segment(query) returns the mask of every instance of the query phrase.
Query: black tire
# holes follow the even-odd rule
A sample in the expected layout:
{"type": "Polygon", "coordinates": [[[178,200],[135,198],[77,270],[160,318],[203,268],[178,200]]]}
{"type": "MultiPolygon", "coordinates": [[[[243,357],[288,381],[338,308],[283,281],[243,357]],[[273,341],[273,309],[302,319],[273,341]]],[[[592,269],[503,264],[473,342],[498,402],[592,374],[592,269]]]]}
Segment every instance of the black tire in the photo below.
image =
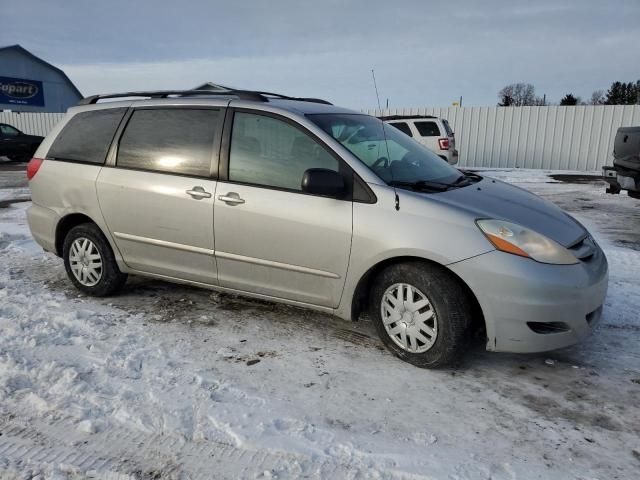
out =
{"type": "Polygon", "coordinates": [[[112,250],[107,240],[98,226],[92,223],[85,223],[74,227],[69,231],[64,240],[63,247],[63,256],[65,268],[68,276],[77,289],[88,295],[101,297],[110,295],[118,291],[125,283],[127,279],[127,274],[121,272],[117,264],[112,250]],[[73,242],[80,238],[87,238],[95,245],[102,259],[102,269],[99,281],[95,285],[91,286],[83,285],[76,277],[71,268],[70,259],[70,252],[73,242]]]}
{"type": "Polygon", "coordinates": [[[383,270],[374,280],[370,294],[370,303],[371,315],[378,333],[385,346],[398,357],[407,362],[422,368],[437,368],[451,365],[460,359],[469,341],[473,310],[468,294],[458,280],[443,267],[425,262],[406,262],[392,265],[383,270]],[[386,289],[398,283],[410,284],[422,292],[429,300],[437,318],[437,335],[434,343],[426,352],[420,353],[409,352],[395,343],[385,329],[381,311],[381,302],[386,289]]]}

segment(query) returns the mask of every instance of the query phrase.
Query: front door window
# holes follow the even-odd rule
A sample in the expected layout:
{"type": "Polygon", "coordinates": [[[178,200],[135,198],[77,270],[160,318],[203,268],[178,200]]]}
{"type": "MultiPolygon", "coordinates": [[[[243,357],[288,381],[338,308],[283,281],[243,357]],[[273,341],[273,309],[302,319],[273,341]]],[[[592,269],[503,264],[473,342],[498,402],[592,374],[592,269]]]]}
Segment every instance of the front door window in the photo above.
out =
{"type": "Polygon", "coordinates": [[[339,172],[339,162],[314,139],[299,129],[281,120],[266,116],[240,112],[234,114],[234,120],[229,158],[229,180],[233,182],[297,191],[301,191],[301,183],[305,170],[312,168],[323,168],[339,172]]]}

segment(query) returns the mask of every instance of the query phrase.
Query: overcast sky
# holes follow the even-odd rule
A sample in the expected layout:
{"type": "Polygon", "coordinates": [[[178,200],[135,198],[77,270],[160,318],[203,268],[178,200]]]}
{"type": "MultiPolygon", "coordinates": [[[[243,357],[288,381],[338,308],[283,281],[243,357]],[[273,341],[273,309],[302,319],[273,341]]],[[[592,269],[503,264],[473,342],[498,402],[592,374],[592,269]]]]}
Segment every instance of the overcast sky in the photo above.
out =
{"type": "Polygon", "coordinates": [[[376,107],[376,98],[370,71],[375,69],[381,102],[393,106],[445,106],[463,96],[464,105],[496,105],[498,89],[511,82],[530,82],[553,103],[569,91],[588,100],[594,89],[606,89],[614,80],[634,81],[640,78],[637,50],[640,43],[640,0],[528,1],[435,1],[367,0],[264,1],[144,0],[60,1],[0,0],[0,45],[18,44],[64,70],[84,95],[122,90],[190,88],[207,81],[238,87],[325,98],[337,104],[355,108],[376,107]]]}

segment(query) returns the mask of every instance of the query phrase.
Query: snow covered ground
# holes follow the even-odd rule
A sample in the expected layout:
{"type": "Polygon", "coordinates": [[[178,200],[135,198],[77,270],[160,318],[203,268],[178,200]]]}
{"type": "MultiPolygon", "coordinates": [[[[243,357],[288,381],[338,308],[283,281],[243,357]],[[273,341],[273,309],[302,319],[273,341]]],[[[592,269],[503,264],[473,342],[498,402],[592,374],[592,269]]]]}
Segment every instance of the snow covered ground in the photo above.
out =
{"type": "Polygon", "coordinates": [[[458,370],[433,371],[417,369],[386,353],[367,319],[352,324],[313,312],[143,279],[132,279],[122,295],[105,299],[84,298],[67,282],[61,260],[40,250],[30,238],[24,215],[29,202],[11,203],[5,200],[25,197],[24,183],[12,172],[0,171],[0,479],[81,479],[359,478],[490,479],[637,479],[640,474],[640,352],[640,202],[624,196],[605,196],[603,182],[580,176],[549,177],[559,172],[508,170],[483,172],[525,187],[561,205],[589,227],[605,249],[611,268],[610,289],[602,322],[594,336],[578,346],[542,355],[487,354],[481,342],[475,344],[458,370]]]}
{"type": "Polygon", "coordinates": [[[0,205],[5,201],[11,199],[30,199],[30,191],[28,187],[28,182],[25,174],[26,164],[10,162],[4,157],[0,157],[0,205]]]}

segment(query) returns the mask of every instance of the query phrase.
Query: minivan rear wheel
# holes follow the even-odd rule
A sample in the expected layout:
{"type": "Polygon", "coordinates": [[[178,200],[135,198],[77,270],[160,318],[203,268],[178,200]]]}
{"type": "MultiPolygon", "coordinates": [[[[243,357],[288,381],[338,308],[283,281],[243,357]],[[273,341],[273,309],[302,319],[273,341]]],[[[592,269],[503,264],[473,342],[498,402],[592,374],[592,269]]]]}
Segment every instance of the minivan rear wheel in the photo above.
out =
{"type": "Polygon", "coordinates": [[[122,287],[127,279],[127,275],[120,271],[117,264],[112,250],[107,240],[97,225],[90,223],[85,223],[72,228],[66,236],[63,245],[63,257],[66,271],[68,276],[76,287],[81,291],[92,296],[106,296],[114,293],[122,287]]]}
{"type": "Polygon", "coordinates": [[[424,368],[435,368],[450,365],[461,357],[468,340],[472,316],[472,308],[467,293],[456,278],[442,267],[428,263],[416,262],[408,262],[388,266],[374,280],[370,296],[372,316],[379,336],[387,348],[400,358],[416,366],[424,368]]]}

